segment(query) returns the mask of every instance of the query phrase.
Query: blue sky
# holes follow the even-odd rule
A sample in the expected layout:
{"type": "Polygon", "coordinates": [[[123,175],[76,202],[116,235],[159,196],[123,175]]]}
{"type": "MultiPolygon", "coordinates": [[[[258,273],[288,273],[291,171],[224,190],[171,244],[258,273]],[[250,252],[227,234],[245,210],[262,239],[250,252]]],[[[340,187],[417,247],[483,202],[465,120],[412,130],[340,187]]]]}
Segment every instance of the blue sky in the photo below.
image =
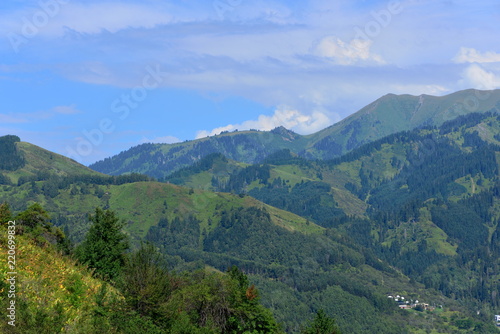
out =
{"type": "Polygon", "coordinates": [[[192,0],[102,1],[56,0],[24,1],[19,0],[0,3],[0,134],[17,134],[21,139],[89,164],[144,142],[173,142],[194,139],[228,130],[252,128],[266,130],[282,125],[301,134],[309,134],[333,124],[387,93],[444,95],[465,88],[492,89],[500,87],[500,3],[496,0],[471,1],[405,0],[400,1],[338,0],[285,1],[271,0],[192,0]]]}

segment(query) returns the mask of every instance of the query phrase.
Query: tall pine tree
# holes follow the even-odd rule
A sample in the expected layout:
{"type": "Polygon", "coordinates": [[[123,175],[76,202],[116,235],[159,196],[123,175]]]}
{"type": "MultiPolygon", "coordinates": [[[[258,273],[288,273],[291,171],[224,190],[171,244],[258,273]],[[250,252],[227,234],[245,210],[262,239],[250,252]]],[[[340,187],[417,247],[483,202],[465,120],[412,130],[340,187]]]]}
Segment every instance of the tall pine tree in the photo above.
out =
{"type": "Polygon", "coordinates": [[[76,248],[76,255],[79,260],[90,268],[95,269],[95,274],[107,280],[112,280],[120,274],[125,262],[125,252],[129,246],[127,236],[121,231],[125,223],[118,218],[113,211],[96,208],[94,215],[89,218],[92,224],[83,242],[76,248]]]}
{"type": "Polygon", "coordinates": [[[335,320],[326,315],[326,313],[321,309],[317,311],[314,319],[307,328],[302,331],[302,334],[341,334],[335,323],[335,320]]]}

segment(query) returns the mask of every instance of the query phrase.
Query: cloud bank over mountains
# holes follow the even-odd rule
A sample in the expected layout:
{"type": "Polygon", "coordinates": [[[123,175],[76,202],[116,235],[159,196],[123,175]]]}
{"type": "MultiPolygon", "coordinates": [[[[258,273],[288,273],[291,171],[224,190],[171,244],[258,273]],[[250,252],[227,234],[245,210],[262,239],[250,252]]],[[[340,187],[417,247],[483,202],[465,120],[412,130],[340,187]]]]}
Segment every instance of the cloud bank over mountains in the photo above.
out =
{"type": "Polygon", "coordinates": [[[192,139],[228,130],[253,128],[265,130],[282,125],[304,135],[328,126],[356,111],[386,93],[441,95],[465,88],[491,89],[500,87],[500,48],[494,42],[499,34],[500,4],[494,0],[466,1],[403,0],[399,1],[328,1],[324,0],[296,1],[232,1],[226,0],[204,1],[94,1],[47,0],[6,3],[1,5],[0,32],[5,37],[0,43],[0,86],[5,92],[13,90],[13,85],[23,91],[36,91],[41,83],[52,85],[53,90],[31,100],[46,101],[46,106],[27,105],[21,110],[6,108],[0,114],[5,131],[23,131],[36,143],[34,121],[21,115],[51,109],[61,105],[73,106],[79,113],[64,112],[43,128],[62,140],[77,140],[83,130],[95,126],[101,119],[114,116],[109,105],[124,93],[141,86],[148,66],[160,68],[163,78],[158,88],[150,92],[134,111],[142,117],[158,120],[144,132],[138,131],[133,117],[117,122],[116,129],[96,152],[109,152],[125,133],[136,133],[133,140],[122,145],[138,143],[148,138],[192,139]],[[179,98],[179,91],[191,93],[199,97],[197,104],[179,98]],[[241,108],[225,102],[235,98],[249,102],[253,107],[241,108]],[[64,136],[56,134],[67,119],[72,122],[64,136]],[[80,94],[67,94],[70,88],[79,90],[80,94]],[[60,95],[71,96],[61,102],[60,95]]]}

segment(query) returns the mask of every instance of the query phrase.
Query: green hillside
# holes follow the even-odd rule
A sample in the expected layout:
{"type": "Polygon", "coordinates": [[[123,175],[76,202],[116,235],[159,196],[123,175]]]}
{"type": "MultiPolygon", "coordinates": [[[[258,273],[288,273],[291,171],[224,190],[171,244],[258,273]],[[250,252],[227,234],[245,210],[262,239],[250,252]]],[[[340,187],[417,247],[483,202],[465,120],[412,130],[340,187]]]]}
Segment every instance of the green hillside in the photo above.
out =
{"type": "MultiPolygon", "coordinates": [[[[201,219],[208,214],[192,216],[178,215],[190,204],[184,191],[188,194],[188,189],[173,189],[171,196],[161,196],[161,190],[157,187],[150,188],[139,182],[122,186],[132,187],[136,195],[144,196],[149,192],[155,192],[175,208],[176,204],[168,200],[178,197],[187,205],[179,205],[179,213],[174,209],[149,228],[145,239],[154,243],[165,254],[172,269],[189,271],[203,269],[206,264],[223,272],[234,264],[246,272],[262,293],[262,303],[271,309],[287,331],[296,332],[318,308],[328,309],[328,314],[338,319],[338,323],[346,332],[373,333],[397,333],[405,326],[403,314],[397,313],[397,305],[387,299],[386,295],[398,290],[425,300],[453,305],[452,301],[423,289],[421,285],[410,284],[409,279],[380,262],[369,252],[335,234],[326,233],[315,225],[291,214],[267,206],[243,208],[246,200],[251,205],[259,203],[253,199],[221,194],[223,201],[218,202],[221,211],[210,216],[207,224],[201,219]],[[342,298],[343,303],[333,308],[328,298],[318,300],[325,292],[333,299],[342,298]],[[369,315],[371,320],[358,317],[359,312],[369,315]],[[275,298],[279,290],[279,300],[275,298]],[[311,288],[318,292],[312,293],[311,288]]],[[[136,213],[148,209],[137,202],[137,211],[125,212],[120,205],[111,206],[128,224],[126,228],[127,233],[134,241],[147,228],[146,224],[131,224],[127,217],[134,216],[137,223],[144,218],[136,213]]],[[[73,217],[69,211],[64,219],[49,211],[53,218],[52,223],[71,233],[77,224],[84,224],[88,230],[88,222],[81,211],[73,217]]],[[[39,257],[30,257],[35,266],[40,267],[40,272],[45,272],[47,265],[37,264],[39,257]]],[[[206,211],[213,203],[203,206],[201,201],[198,209],[206,211]]],[[[421,319],[416,326],[423,326],[427,320],[421,319]]],[[[59,201],[58,206],[60,211],[64,203],[59,201]]],[[[45,298],[52,300],[52,294],[48,294],[45,298]]],[[[162,185],[171,191],[173,186],[162,185]]],[[[46,206],[51,209],[51,203],[47,201],[46,206]]],[[[43,284],[53,284],[51,280],[43,284]]],[[[45,260],[53,261],[44,255],[45,260]]]]}
{"type": "Polygon", "coordinates": [[[63,176],[86,175],[90,176],[95,175],[102,176],[104,175],[85,167],[75,161],[58,154],[46,150],[30,143],[20,141],[19,137],[15,136],[4,136],[0,138],[0,152],[2,152],[2,166],[0,166],[0,170],[9,170],[8,178],[3,180],[3,183],[18,183],[20,178],[31,178],[40,175],[46,176],[48,175],[63,176]],[[7,163],[17,161],[16,166],[8,166],[7,163]]]}
{"type": "MultiPolygon", "coordinates": [[[[252,332],[281,333],[281,329],[268,310],[261,305],[259,291],[236,266],[224,273],[205,268],[192,272],[185,272],[180,275],[166,269],[164,258],[152,245],[143,245],[134,252],[116,254],[110,238],[111,233],[123,233],[117,230],[94,234],[93,244],[84,251],[91,258],[111,259],[118,254],[123,260],[113,279],[103,275],[104,267],[85,262],[81,258],[80,247],[73,253],[66,247],[61,247],[65,242],[64,234],[47,221],[47,213],[37,204],[14,216],[5,203],[0,208],[0,248],[5,254],[10,253],[9,261],[1,261],[2,279],[0,283],[0,305],[7,311],[5,320],[0,325],[0,332],[22,334],[82,333],[122,333],[126,334],[193,333],[252,332]],[[99,244],[106,246],[99,248],[99,244]]],[[[92,218],[94,228],[116,218],[113,212],[96,210],[92,218]]],[[[85,238],[90,238],[90,231],[85,238]]]]}
{"type": "MultiPolygon", "coordinates": [[[[9,325],[7,317],[0,323],[0,332],[5,333],[50,333],[61,332],[63,328],[67,328],[68,333],[82,333],[77,329],[85,327],[84,322],[90,318],[92,310],[97,307],[96,296],[101,286],[106,283],[92,277],[88,271],[78,266],[73,259],[61,255],[53,246],[41,246],[28,235],[16,235],[15,243],[16,247],[15,286],[15,299],[8,297],[6,292],[12,290],[6,279],[12,276],[6,273],[13,271],[7,267],[8,261],[1,261],[0,265],[2,273],[0,302],[3,309],[7,309],[11,300],[15,300],[15,326],[9,325]]],[[[1,253],[8,254],[7,222],[2,221],[0,243],[1,253]]],[[[116,294],[115,290],[111,289],[110,294],[116,294]]]]}

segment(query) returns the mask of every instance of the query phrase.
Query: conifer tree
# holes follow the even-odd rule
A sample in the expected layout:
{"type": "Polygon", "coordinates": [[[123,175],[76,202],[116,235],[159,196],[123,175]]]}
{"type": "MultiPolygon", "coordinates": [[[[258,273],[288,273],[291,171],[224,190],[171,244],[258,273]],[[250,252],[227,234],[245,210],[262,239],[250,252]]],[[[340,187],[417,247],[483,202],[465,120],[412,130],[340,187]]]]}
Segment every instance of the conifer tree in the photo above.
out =
{"type": "Polygon", "coordinates": [[[335,320],[326,315],[325,311],[321,309],[317,311],[317,312],[313,320],[306,329],[302,331],[302,334],[339,334],[341,333],[338,329],[335,323],[335,320]]]}
{"type": "Polygon", "coordinates": [[[125,262],[125,252],[129,246],[127,236],[121,231],[125,223],[119,219],[113,211],[96,208],[95,214],[90,217],[92,224],[83,242],[77,248],[76,255],[79,260],[90,268],[95,269],[95,274],[107,280],[112,280],[119,275],[125,262]]]}

